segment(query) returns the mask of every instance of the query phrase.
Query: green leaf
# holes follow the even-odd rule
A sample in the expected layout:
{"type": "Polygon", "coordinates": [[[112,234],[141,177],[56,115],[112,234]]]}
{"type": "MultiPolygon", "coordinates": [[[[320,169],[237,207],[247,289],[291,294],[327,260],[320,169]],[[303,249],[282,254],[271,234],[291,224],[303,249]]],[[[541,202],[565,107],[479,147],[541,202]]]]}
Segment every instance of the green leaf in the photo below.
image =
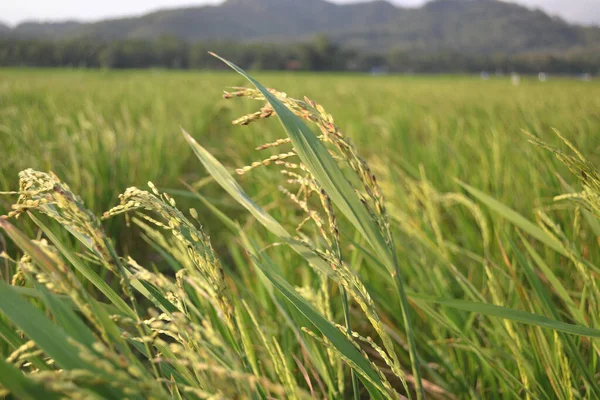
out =
{"type": "MultiPolygon", "coordinates": [[[[556,319],[561,317],[549,294],[527,259],[525,257],[513,241],[507,235],[506,239],[509,243],[518,263],[524,271],[526,276],[529,281],[538,300],[540,305],[544,308],[546,313],[556,319]]],[[[568,356],[572,363],[578,367],[581,372],[586,384],[594,398],[597,398],[599,389],[594,377],[590,372],[578,347],[570,336],[561,333],[561,336],[566,343],[567,352],[568,356]]],[[[529,247],[522,235],[519,233],[520,237],[525,245],[529,247]]]]}
{"type": "Polygon", "coordinates": [[[74,268],[93,284],[101,293],[105,295],[108,300],[122,313],[130,317],[134,318],[136,314],[118,294],[97,274],[88,266],[83,263],[80,258],[74,254],[54,235],[50,229],[31,213],[28,213],[29,216],[42,231],[50,241],[71,264],[74,268]]]}
{"type": "MultiPolygon", "coordinates": [[[[0,318],[0,340],[4,341],[4,343],[9,345],[9,349],[15,350],[21,346],[27,342],[17,333],[17,332],[13,325],[4,318],[0,318]]],[[[51,368],[39,357],[34,357],[29,359],[33,366],[34,366],[40,370],[47,370],[51,368]]],[[[26,289],[24,288],[15,288],[13,289],[26,289]]]]}
{"type": "Polygon", "coordinates": [[[561,254],[567,256],[567,254],[560,242],[551,236],[538,226],[512,209],[492,197],[477,189],[459,180],[456,181],[472,195],[487,206],[491,210],[512,223],[530,235],[549,247],[561,254]]]}
{"type": "Polygon", "coordinates": [[[261,262],[257,250],[249,244],[248,240],[244,238],[246,247],[254,263],[277,290],[296,308],[318,329],[340,353],[354,364],[361,380],[372,396],[380,397],[380,393],[385,393],[381,379],[373,369],[371,365],[357,349],[353,343],[337,328],[319,313],[316,309],[294,290],[294,289],[278,272],[267,263],[261,262]]]}
{"type": "Polygon", "coordinates": [[[4,344],[8,344],[13,351],[22,345],[26,343],[15,331],[11,324],[4,320],[5,319],[0,319],[0,338],[4,344]]]}
{"type": "Polygon", "coordinates": [[[140,281],[141,285],[146,289],[151,297],[147,297],[152,301],[153,301],[155,305],[164,311],[170,314],[174,313],[180,310],[174,305],[166,298],[163,295],[158,289],[151,284],[144,281],[140,281]]]}
{"type": "MultiPolygon", "coordinates": [[[[18,292],[13,288],[5,284],[11,291],[4,294],[0,289],[0,309],[33,340],[53,358],[59,363],[59,360],[50,354],[49,350],[41,346],[37,339],[31,336],[22,324],[31,328],[29,332],[36,335],[39,333],[37,329],[44,331],[41,325],[29,325],[34,318],[30,320],[22,314],[16,313],[2,301],[2,295],[7,295],[6,302],[18,302],[23,305],[35,315],[41,318],[49,324],[47,329],[54,329],[52,332],[62,338],[63,346],[53,350],[60,353],[63,350],[74,356],[77,350],[72,346],[67,346],[65,339],[70,336],[61,329],[52,324],[39,310],[32,306],[19,296],[18,292]],[[8,296],[11,292],[14,296],[8,296]]],[[[57,268],[52,260],[21,232],[7,221],[0,219],[0,225],[12,240],[39,265],[48,272],[57,272],[57,268]]],[[[109,333],[114,345],[118,346],[119,350],[137,365],[141,365],[140,361],[134,357],[121,335],[121,331],[111,319],[109,315],[101,303],[91,302],[92,311],[96,316],[105,330],[109,333]]],[[[79,368],[86,363],[73,367],[63,366],[66,368],[79,368]]],[[[72,359],[67,357],[65,361],[69,361],[79,360],[79,358],[72,359]]],[[[93,371],[97,368],[88,365],[93,371]]],[[[49,344],[61,344],[57,342],[47,343],[49,344]]],[[[39,338],[46,339],[43,335],[39,338]]]]}
{"type": "MultiPolygon", "coordinates": [[[[132,273],[122,266],[121,262],[114,249],[106,242],[106,247],[110,255],[111,260],[104,260],[103,262],[113,261],[116,266],[122,278],[142,295],[156,304],[160,304],[160,301],[153,296],[139,280],[135,279],[131,279],[132,273]]],[[[99,281],[99,277],[83,264],[77,261],[77,257],[71,257],[70,261],[75,263],[74,265],[79,264],[82,273],[96,285],[108,296],[110,296],[111,301],[116,301],[115,305],[124,310],[122,311],[128,313],[130,317],[135,317],[135,311],[123,305],[126,304],[118,300],[116,295],[109,295],[112,290],[108,286],[104,285],[99,281]]],[[[91,251],[96,253],[96,250],[90,247],[91,242],[86,236],[76,232],[73,228],[65,224],[61,225],[71,233],[71,234],[91,251]]],[[[19,241],[29,241],[21,232],[19,241]]],[[[28,214],[32,217],[35,217],[30,213],[28,214]]],[[[34,255],[30,254],[34,259],[34,255]]],[[[13,232],[16,229],[12,228],[13,232]]],[[[60,223],[62,221],[56,220],[60,223]]]]}
{"type": "MultiPolygon", "coordinates": [[[[61,328],[54,324],[40,311],[20,296],[11,286],[0,280],[0,311],[13,323],[20,328],[27,337],[35,342],[38,347],[54,360],[58,367],[69,370],[77,369],[95,372],[101,378],[104,374],[96,366],[84,360],[77,355],[81,351],[71,343],[77,342],[61,328]]],[[[107,385],[98,385],[93,387],[96,392],[106,398],[122,398],[122,394],[118,390],[107,385]]]]}
{"type": "Polygon", "coordinates": [[[46,352],[61,367],[67,369],[90,369],[90,365],[77,356],[79,350],[68,342],[68,339],[74,340],[61,328],[52,323],[44,314],[16,293],[11,286],[0,280],[0,309],[6,316],[10,320],[16,325],[32,340],[36,342],[37,346],[46,352]]]}
{"type": "Polygon", "coordinates": [[[214,178],[228,193],[254,216],[264,227],[284,241],[294,250],[314,266],[327,275],[332,276],[332,271],[329,265],[304,246],[295,241],[291,235],[268,213],[251,199],[247,195],[244,191],[229,173],[225,167],[184,130],[182,129],[183,134],[198,158],[207,170],[214,178]]]}
{"type": "Polygon", "coordinates": [[[552,270],[535,250],[527,241],[519,231],[519,235],[523,244],[524,244],[525,248],[548,281],[552,286],[555,292],[565,303],[574,317],[580,322],[585,320],[583,313],[579,310],[570,296],[567,290],[559,279],[552,270]]]}
{"type": "MultiPolygon", "coordinates": [[[[27,297],[34,299],[43,300],[41,293],[36,289],[25,287],[16,286],[12,286],[13,290],[22,296],[27,297]]],[[[57,300],[61,302],[63,306],[73,310],[77,310],[78,308],[71,298],[65,295],[60,295],[52,294],[56,301],[57,300]]],[[[106,315],[119,314],[119,311],[112,305],[96,301],[89,303],[94,307],[102,307],[103,311],[106,315]]]]}
{"type": "Polygon", "coordinates": [[[575,335],[596,338],[600,338],[600,330],[580,325],[571,324],[555,320],[521,310],[513,309],[486,303],[473,302],[465,300],[453,299],[439,299],[414,293],[408,293],[409,297],[417,302],[422,301],[441,305],[466,311],[478,313],[491,317],[497,317],[530,325],[537,326],[575,335]]]}
{"type": "Polygon", "coordinates": [[[0,381],[16,398],[26,400],[48,399],[49,400],[60,399],[60,396],[47,390],[39,383],[27,377],[18,369],[4,360],[1,356],[0,358],[0,381]]]}
{"type": "Polygon", "coordinates": [[[35,289],[40,295],[43,301],[56,319],[56,321],[69,335],[82,344],[86,345],[90,349],[92,349],[92,345],[98,340],[87,326],[77,315],[73,310],[67,306],[54,295],[39,284],[35,284],[35,289]]]}

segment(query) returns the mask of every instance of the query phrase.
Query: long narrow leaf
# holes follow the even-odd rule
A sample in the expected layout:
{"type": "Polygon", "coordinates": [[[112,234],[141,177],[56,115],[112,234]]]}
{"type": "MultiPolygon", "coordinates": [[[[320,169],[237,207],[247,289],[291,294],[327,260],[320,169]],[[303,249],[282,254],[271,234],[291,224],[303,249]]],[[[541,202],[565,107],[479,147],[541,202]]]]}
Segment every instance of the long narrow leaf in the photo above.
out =
{"type": "Polygon", "coordinates": [[[344,357],[351,361],[356,367],[363,382],[372,396],[378,397],[376,393],[384,393],[383,384],[380,378],[369,363],[351,341],[349,341],[343,333],[324,317],[309,303],[295,291],[293,287],[274,269],[266,263],[262,263],[257,252],[245,239],[247,249],[251,256],[255,264],[276,289],[318,329],[344,357]]]}
{"type": "Polygon", "coordinates": [[[43,313],[21,297],[7,284],[0,280],[0,311],[19,328],[54,360],[59,366],[69,369],[86,369],[92,367],[77,356],[78,352],[77,348],[69,343],[69,339],[74,340],[61,328],[51,322],[43,313]]]}
{"type": "Polygon", "coordinates": [[[95,272],[81,261],[81,259],[71,252],[52,232],[45,224],[31,213],[29,213],[29,216],[39,228],[43,231],[46,236],[52,243],[71,264],[74,268],[93,284],[106,298],[122,312],[130,317],[135,317],[135,313],[119,295],[95,272]]]}
{"type": "Polygon", "coordinates": [[[457,181],[462,187],[484,204],[491,210],[523,230],[525,232],[559,253],[566,256],[567,254],[562,246],[558,241],[548,234],[538,226],[512,209],[508,207],[492,197],[477,189],[461,181],[457,181]]]}
{"type": "Polygon", "coordinates": [[[0,357],[0,381],[17,399],[28,400],[47,399],[49,400],[60,399],[61,397],[54,393],[49,392],[40,384],[25,376],[23,373],[0,357]]]}
{"type": "Polygon", "coordinates": [[[456,299],[439,299],[414,293],[407,293],[411,299],[417,302],[424,301],[466,311],[478,313],[491,317],[497,317],[530,325],[537,326],[575,335],[596,338],[600,338],[600,330],[584,326],[566,323],[524,311],[495,305],[456,299]]]}
{"type": "Polygon", "coordinates": [[[57,323],[72,337],[79,342],[91,349],[93,344],[98,340],[87,325],[79,318],[75,312],[61,301],[53,294],[37,283],[34,288],[40,295],[44,302],[55,318],[57,323]]]}
{"type": "MultiPolygon", "coordinates": [[[[48,329],[55,328],[54,333],[59,336],[64,335],[63,341],[69,336],[61,329],[49,322],[41,312],[21,298],[16,290],[4,283],[10,292],[5,293],[0,289],[0,310],[4,311],[8,318],[10,319],[24,331],[27,332],[21,323],[28,325],[31,321],[23,315],[15,312],[19,307],[13,308],[8,305],[17,301],[23,304],[33,313],[44,318],[49,324],[48,329]],[[2,299],[2,295],[6,295],[6,305],[2,299]],[[14,296],[9,296],[11,292],[14,296]]],[[[0,226],[21,250],[30,255],[33,260],[47,271],[58,271],[53,261],[20,231],[6,220],[0,219],[0,226]]],[[[110,335],[115,344],[124,355],[129,355],[137,364],[141,365],[139,360],[134,357],[121,335],[121,331],[111,319],[107,311],[103,309],[101,304],[93,302],[90,305],[94,313],[104,328],[110,335]]],[[[38,333],[35,324],[30,326],[32,333],[38,333]]],[[[75,347],[69,346],[68,353],[75,353],[75,347]]],[[[30,338],[37,342],[38,340],[30,336],[30,338]]],[[[95,369],[95,367],[87,365],[90,368],[95,369]]],[[[44,350],[50,355],[47,349],[44,350]]],[[[43,330],[40,325],[38,328],[43,330]]],[[[137,282],[140,287],[141,283],[137,282]]]]}
{"type": "Polygon", "coordinates": [[[205,149],[197,143],[195,139],[184,130],[182,129],[183,134],[189,143],[198,158],[207,170],[214,178],[230,195],[250,212],[263,226],[283,240],[294,250],[318,269],[330,276],[332,275],[332,271],[329,265],[304,246],[298,244],[286,230],[270,215],[250,198],[233,178],[224,166],[205,149]]]}

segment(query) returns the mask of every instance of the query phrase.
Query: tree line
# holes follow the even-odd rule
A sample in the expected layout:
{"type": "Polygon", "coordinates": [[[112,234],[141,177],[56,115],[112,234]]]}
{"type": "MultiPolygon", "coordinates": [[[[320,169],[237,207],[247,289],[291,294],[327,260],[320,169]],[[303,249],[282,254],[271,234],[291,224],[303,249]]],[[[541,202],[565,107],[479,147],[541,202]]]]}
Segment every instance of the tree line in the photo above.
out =
{"type": "Polygon", "coordinates": [[[516,55],[498,54],[489,55],[463,54],[456,52],[444,52],[428,53],[421,51],[397,50],[382,54],[371,54],[342,47],[320,35],[312,41],[297,43],[274,44],[240,43],[221,41],[190,43],[171,37],[163,37],[153,40],[134,40],[100,41],[96,39],[83,38],[59,41],[34,39],[28,40],[9,38],[0,39],[0,66],[103,68],[119,69],[132,68],[203,69],[223,69],[223,64],[207,53],[212,51],[247,69],[270,70],[339,71],[350,71],[418,73],[473,73],[501,71],[505,73],[516,72],[521,73],[600,74],[600,53],[579,53],[575,52],[562,54],[532,53],[516,55]]]}

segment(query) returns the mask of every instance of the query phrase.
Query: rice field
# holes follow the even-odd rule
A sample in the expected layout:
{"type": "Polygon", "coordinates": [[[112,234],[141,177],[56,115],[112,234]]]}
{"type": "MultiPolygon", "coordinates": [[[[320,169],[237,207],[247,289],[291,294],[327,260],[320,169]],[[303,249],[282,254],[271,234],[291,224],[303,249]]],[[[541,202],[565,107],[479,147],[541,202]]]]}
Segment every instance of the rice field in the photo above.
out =
{"type": "Polygon", "coordinates": [[[0,69],[0,213],[11,217],[1,221],[0,249],[4,247],[0,285],[0,396],[56,398],[351,398],[600,399],[600,291],[597,286],[600,267],[600,178],[593,166],[600,163],[600,82],[552,78],[545,82],[525,77],[515,86],[507,75],[486,80],[465,76],[374,76],[343,74],[251,73],[262,85],[278,90],[263,94],[236,72],[101,71],[0,69]]]}

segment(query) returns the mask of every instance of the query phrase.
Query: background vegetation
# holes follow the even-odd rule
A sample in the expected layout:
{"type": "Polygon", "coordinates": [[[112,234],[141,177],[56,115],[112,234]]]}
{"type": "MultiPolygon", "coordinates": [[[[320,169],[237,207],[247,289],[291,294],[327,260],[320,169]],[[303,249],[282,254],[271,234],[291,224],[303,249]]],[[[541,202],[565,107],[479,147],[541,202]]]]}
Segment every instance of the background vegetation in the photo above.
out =
{"type": "Polygon", "coordinates": [[[157,39],[128,39],[107,41],[85,38],[62,40],[32,39],[0,39],[0,66],[27,67],[54,67],[123,69],[134,68],[199,69],[223,69],[222,64],[208,55],[208,51],[216,50],[247,69],[266,70],[344,71],[385,73],[389,72],[412,73],[507,73],[536,74],[540,72],[571,75],[598,74],[600,70],[600,51],[579,48],[558,52],[539,51],[514,54],[505,53],[496,48],[492,51],[473,53],[443,48],[436,51],[397,49],[366,52],[342,45],[325,36],[292,44],[261,44],[221,41],[212,42],[208,41],[190,43],[171,36],[164,36],[157,39]]]}

